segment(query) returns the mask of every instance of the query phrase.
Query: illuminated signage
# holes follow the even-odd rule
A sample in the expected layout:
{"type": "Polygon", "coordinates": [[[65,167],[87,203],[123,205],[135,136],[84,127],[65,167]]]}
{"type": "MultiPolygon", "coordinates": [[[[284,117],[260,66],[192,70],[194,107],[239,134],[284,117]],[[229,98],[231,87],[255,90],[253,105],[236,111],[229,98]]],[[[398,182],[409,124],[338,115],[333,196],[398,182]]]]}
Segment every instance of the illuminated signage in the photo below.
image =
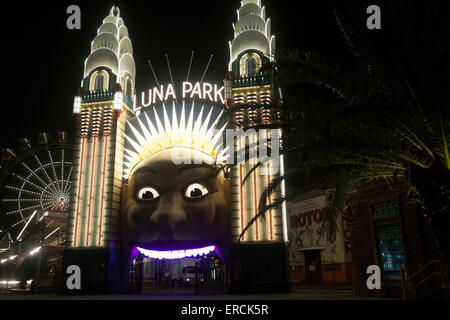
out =
{"type": "Polygon", "coordinates": [[[304,213],[303,213],[296,215],[291,215],[291,228],[299,228],[303,227],[307,225],[311,226],[313,220],[315,224],[319,224],[326,220],[326,208],[321,208],[323,209],[318,209],[304,213]]]}
{"type": "Polygon", "coordinates": [[[213,103],[219,103],[224,104],[224,99],[223,95],[224,91],[224,86],[219,87],[217,84],[204,83],[196,82],[198,83],[184,82],[183,81],[181,89],[182,95],[177,97],[177,92],[172,84],[164,86],[164,85],[150,89],[146,92],[142,92],[140,96],[135,96],[133,110],[135,112],[140,111],[141,109],[150,107],[158,103],[163,103],[171,101],[178,100],[178,98],[194,100],[195,99],[206,101],[213,103]]]}
{"type": "Polygon", "coordinates": [[[194,249],[179,250],[169,251],[160,251],[143,249],[138,247],[137,249],[139,252],[147,257],[154,259],[163,260],[165,259],[170,260],[180,259],[194,257],[201,257],[207,255],[212,252],[216,250],[216,246],[209,246],[204,248],[194,249]]]}

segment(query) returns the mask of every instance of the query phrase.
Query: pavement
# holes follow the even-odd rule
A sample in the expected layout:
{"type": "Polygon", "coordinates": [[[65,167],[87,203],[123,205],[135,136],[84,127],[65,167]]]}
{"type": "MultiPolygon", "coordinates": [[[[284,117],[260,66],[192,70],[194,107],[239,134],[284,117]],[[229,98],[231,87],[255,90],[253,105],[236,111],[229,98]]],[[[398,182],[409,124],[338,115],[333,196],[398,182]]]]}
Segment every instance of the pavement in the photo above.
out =
{"type": "Polygon", "coordinates": [[[376,298],[364,297],[356,297],[352,289],[347,287],[313,287],[303,286],[301,287],[294,287],[292,292],[287,294],[236,294],[232,295],[228,294],[220,295],[199,295],[191,294],[178,290],[176,296],[173,292],[167,291],[164,295],[162,292],[158,292],[154,295],[151,293],[123,295],[106,295],[84,296],[63,296],[54,294],[42,295],[34,295],[27,293],[4,294],[0,295],[0,300],[211,300],[215,301],[226,300],[306,300],[377,300],[376,298]]]}

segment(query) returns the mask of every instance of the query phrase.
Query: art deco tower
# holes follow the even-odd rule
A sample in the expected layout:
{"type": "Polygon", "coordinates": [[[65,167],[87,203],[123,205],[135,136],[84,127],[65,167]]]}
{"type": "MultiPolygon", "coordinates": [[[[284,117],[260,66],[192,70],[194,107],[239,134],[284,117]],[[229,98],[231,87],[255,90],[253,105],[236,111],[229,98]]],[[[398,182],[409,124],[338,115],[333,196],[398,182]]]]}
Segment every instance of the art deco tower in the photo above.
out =
{"type": "MultiPolygon", "coordinates": [[[[276,45],[275,36],[271,34],[271,20],[266,17],[266,10],[259,0],[243,0],[237,12],[237,21],[234,25],[234,39],[229,42],[230,52],[229,70],[225,80],[227,107],[233,109],[234,119],[237,128],[247,128],[262,124],[268,124],[274,121],[274,115],[269,107],[274,96],[274,90],[271,74],[266,72],[260,72],[262,66],[274,61],[275,45],[276,45]]],[[[276,159],[276,169],[272,160],[257,170],[242,184],[244,179],[259,159],[255,158],[244,163],[236,165],[232,170],[232,192],[233,204],[232,215],[233,239],[236,241],[248,222],[257,214],[260,196],[275,176],[279,175],[283,169],[283,159],[276,159]]],[[[266,213],[266,220],[257,220],[240,241],[261,242],[259,241],[280,242],[287,241],[286,218],[286,212],[284,204],[281,208],[275,208],[266,213]]],[[[259,143],[260,134],[249,134],[237,141],[235,150],[240,150],[259,143]]],[[[280,200],[284,191],[284,183],[276,190],[269,202],[280,200]]],[[[271,139],[268,132],[266,139],[271,139]]]]}
{"type": "Polygon", "coordinates": [[[73,185],[71,196],[71,206],[69,212],[67,249],[80,248],[103,248],[113,249],[118,247],[119,216],[120,212],[120,198],[122,181],[124,150],[124,133],[126,121],[134,115],[132,111],[135,83],[135,63],[133,57],[133,47],[123,20],[120,16],[120,9],[114,6],[99,28],[96,36],[91,44],[91,53],[85,61],[84,72],[81,88],[75,100],[73,113],[76,117],[76,142],[74,160],[73,185]]]}

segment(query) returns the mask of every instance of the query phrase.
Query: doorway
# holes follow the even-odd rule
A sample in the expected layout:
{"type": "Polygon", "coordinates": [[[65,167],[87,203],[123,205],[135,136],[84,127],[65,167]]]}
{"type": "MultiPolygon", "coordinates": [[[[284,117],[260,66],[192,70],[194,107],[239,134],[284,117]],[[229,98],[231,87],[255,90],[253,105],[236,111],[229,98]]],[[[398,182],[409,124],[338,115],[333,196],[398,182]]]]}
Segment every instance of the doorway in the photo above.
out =
{"type": "Polygon", "coordinates": [[[320,250],[310,250],[304,252],[305,262],[305,283],[310,284],[320,284],[322,281],[321,263],[320,250]]]}
{"type": "Polygon", "coordinates": [[[137,294],[168,295],[184,295],[207,294],[224,294],[226,282],[226,268],[222,261],[214,252],[206,256],[195,258],[188,258],[173,260],[161,260],[148,258],[142,255],[133,260],[130,266],[130,278],[131,292],[137,294]]]}

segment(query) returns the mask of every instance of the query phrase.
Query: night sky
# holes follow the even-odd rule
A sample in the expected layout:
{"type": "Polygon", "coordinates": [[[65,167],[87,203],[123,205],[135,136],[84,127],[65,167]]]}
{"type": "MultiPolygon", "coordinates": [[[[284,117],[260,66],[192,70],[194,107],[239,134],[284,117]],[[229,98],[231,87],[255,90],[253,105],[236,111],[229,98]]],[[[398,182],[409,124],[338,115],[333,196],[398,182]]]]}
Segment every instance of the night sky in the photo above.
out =
{"type": "MultiPolygon", "coordinates": [[[[154,86],[155,82],[146,60],[151,59],[161,83],[169,83],[169,75],[164,54],[169,55],[175,79],[185,79],[192,50],[196,52],[190,79],[201,78],[210,56],[215,54],[205,81],[221,83],[226,73],[229,59],[228,41],[233,37],[232,23],[236,21],[236,11],[241,1],[216,1],[206,0],[184,1],[44,1],[23,4],[19,0],[3,11],[3,73],[4,85],[1,124],[1,148],[16,146],[19,138],[36,138],[38,132],[47,132],[54,136],[59,131],[68,131],[73,136],[73,121],[72,112],[73,98],[80,86],[85,60],[90,52],[90,45],[99,27],[113,5],[119,6],[133,44],[137,71],[136,85],[138,93],[154,86]],[[79,5],[82,12],[82,30],[68,30],[66,26],[66,8],[73,3],[79,5]]],[[[272,32],[277,36],[277,48],[316,49],[337,53],[343,42],[339,35],[333,18],[329,11],[325,0],[302,1],[279,0],[275,1],[262,0],[272,21],[272,32]]],[[[362,28],[366,21],[361,21],[362,28]]]]}

